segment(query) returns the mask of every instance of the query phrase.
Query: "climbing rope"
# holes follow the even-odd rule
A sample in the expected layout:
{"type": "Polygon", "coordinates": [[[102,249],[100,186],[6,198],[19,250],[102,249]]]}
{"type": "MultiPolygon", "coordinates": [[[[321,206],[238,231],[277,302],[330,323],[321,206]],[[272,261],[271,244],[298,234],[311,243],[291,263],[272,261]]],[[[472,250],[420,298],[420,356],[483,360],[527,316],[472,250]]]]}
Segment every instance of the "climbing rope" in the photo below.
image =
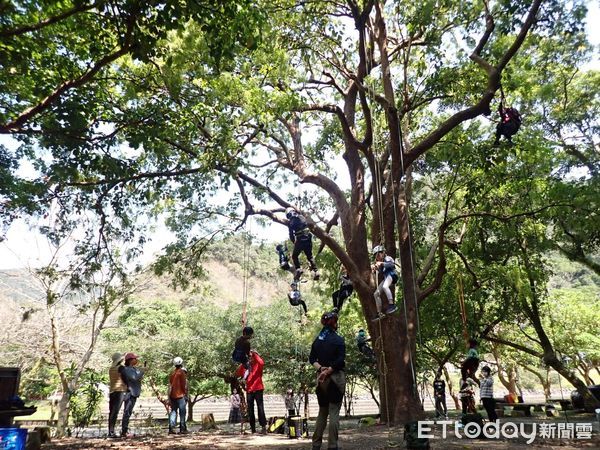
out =
{"type": "Polygon", "coordinates": [[[243,270],[242,302],[243,307],[242,316],[242,330],[247,324],[247,304],[249,277],[249,273],[250,245],[250,237],[251,225],[250,218],[248,218],[247,226],[247,230],[244,234],[243,253],[243,261],[242,259],[243,270]]]}
{"type": "Polygon", "coordinates": [[[467,318],[465,302],[464,297],[464,291],[463,287],[462,276],[459,271],[457,279],[457,291],[459,302],[461,317],[462,324],[463,328],[463,336],[466,346],[469,342],[469,335],[467,327],[467,318]]]}

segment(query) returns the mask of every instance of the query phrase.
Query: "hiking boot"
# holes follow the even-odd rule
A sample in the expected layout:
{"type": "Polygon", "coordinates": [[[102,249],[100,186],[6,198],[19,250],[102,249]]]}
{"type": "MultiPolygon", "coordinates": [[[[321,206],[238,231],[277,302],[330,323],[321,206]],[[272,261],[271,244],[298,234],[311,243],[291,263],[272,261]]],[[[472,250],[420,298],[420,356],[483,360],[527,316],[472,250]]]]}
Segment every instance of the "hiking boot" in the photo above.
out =
{"type": "Polygon", "coordinates": [[[174,430],[171,428],[169,428],[168,432],[169,436],[171,434],[176,434],[174,430]]]}
{"type": "Polygon", "coordinates": [[[267,434],[266,426],[262,426],[261,429],[260,434],[265,435],[267,434]]]}
{"type": "Polygon", "coordinates": [[[382,313],[384,312],[379,312],[376,317],[371,320],[373,321],[377,321],[382,319],[386,317],[386,314],[382,313]]]}
{"type": "Polygon", "coordinates": [[[107,437],[112,439],[117,438],[119,437],[116,435],[114,431],[111,432],[109,432],[107,437]]]}
{"type": "Polygon", "coordinates": [[[184,428],[180,430],[179,434],[188,434],[190,433],[187,428],[184,428]]]}
{"type": "Polygon", "coordinates": [[[398,307],[394,304],[392,305],[390,305],[386,311],[386,314],[391,314],[397,311],[398,309],[398,307]]]}

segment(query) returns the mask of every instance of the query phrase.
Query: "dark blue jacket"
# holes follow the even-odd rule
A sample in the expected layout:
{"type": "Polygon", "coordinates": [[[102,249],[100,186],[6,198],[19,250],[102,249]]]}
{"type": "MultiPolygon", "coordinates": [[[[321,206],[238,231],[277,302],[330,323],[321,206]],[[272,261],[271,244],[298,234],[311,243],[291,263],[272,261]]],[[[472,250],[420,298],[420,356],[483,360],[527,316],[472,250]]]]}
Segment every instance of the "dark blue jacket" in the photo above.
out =
{"type": "Polygon", "coordinates": [[[139,397],[141,393],[141,381],[145,373],[140,369],[134,366],[121,366],[119,369],[122,378],[128,388],[129,393],[134,397],[139,397]]]}
{"type": "Polygon", "coordinates": [[[318,337],[314,340],[309,357],[309,362],[313,364],[318,361],[321,366],[327,367],[331,367],[335,370],[342,370],[345,366],[345,340],[330,328],[325,327],[321,332],[318,337]]]}
{"type": "Polygon", "coordinates": [[[290,218],[288,223],[289,235],[291,242],[295,242],[297,233],[303,230],[307,230],[308,232],[306,219],[301,215],[296,213],[290,218]]]}

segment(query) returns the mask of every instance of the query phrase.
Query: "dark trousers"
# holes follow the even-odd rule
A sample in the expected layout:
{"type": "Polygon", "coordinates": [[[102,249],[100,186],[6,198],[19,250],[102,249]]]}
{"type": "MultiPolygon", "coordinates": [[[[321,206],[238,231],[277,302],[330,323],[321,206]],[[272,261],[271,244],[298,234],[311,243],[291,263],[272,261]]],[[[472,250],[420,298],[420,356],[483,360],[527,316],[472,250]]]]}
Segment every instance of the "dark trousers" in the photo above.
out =
{"type": "Polygon", "coordinates": [[[306,256],[311,270],[316,270],[316,265],[313,258],[312,249],[312,239],[311,235],[308,236],[301,236],[296,238],[294,245],[292,256],[292,260],[295,267],[298,270],[301,266],[299,260],[299,256],[303,251],[306,256]]]}
{"type": "Polygon", "coordinates": [[[263,390],[258,390],[260,391],[248,392],[247,397],[248,411],[250,427],[252,432],[256,432],[256,421],[254,409],[254,402],[256,401],[257,408],[258,412],[258,420],[261,427],[265,427],[267,423],[264,410],[263,394],[263,390]]]}
{"type": "Polygon", "coordinates": [[[496,130],[495,140],[495,144],[499,143],[501,136],[505,136],[508,141],[512,143],[512,136],[517,132],[519,128],[519,124],[513,121],[506,122],[502,122],[497,125],[496,130]]]}
{"type": "Polygon", "coordinates": [[[495,400],[492,398],[482,398],[481,400],[486,411],[488,416],[489,421],[495,421],[498,419],[497,415],[495,411],[495,400]]]}
{"type": "Polygon", "coordinates": [[[462,408],[462,413],[465,414],[472,413],[476,413],[475,405],[473,397],[463,397],[459,400],[461,400],[462,408]]]}
{"type": "Polygon", "coordinates": [[[476,379],[475,375],[477,371],[480,362],[478,358],[466,358],[462,364],[461,369],[461,377],[464,381],[468,378],[472,379],[479,384],[479,380],[476,379]]]}
{"type": "Polygon", "coordinates": [[[435,401],[436,417],[443,415],[444,416],[447,414],[447,410],[446,401],[445,395],[436,395],[435,397],[435,401]]]}
{"type": "Polygon", "coordinates": [[[109,406],[108,427],[108,433],[113,435],[117,418],[125,397],[126,392],[111,392],[109,395],[109,406]]]}
{"type": "Polygon", "coordinates": [[[126,393],[124,400],[124,406],[122,422],[122,434],[127,434],[129,427],[129,422],[135,405],[138,397],[133,397],[130,393],[126,393]]]}
{"type": "Polygon", "coordinates": [[[333,306],[339,310],[341,310],[345,299],[347,299],[353,292],[353,285],[347,285],[343,286],[332,294],[333,306]]]}

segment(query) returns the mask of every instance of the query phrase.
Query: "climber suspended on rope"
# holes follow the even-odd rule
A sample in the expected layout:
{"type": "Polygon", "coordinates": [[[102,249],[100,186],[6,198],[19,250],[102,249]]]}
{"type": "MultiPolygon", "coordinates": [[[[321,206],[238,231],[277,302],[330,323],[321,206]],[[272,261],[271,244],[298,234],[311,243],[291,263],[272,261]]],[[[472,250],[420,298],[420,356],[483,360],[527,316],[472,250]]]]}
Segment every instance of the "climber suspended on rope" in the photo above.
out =
{"type": "Polygon", "coordinates": [[[288,250],[287,245],[283,244],[279,244],[275,247],[278,254],[279,260],[279,266],[282,270],[291,272],[293,276],[295,273],[295,269],[289,261],[288,250]]]}
{"type": "Polygon", "coordinates": [[[303,308],[305,314],[307,314],[307,307],[306,303],[302,298],[301,292],[298,287],[298,281],[293,281],[290,285],[291,290],[288,293],[288,297],[289,303],[293,306],[297,306],[301,305],[303,308]]]}
{"type": "Polygon", "coordinates": [[[243,375],[243,380],[246,380],[251,369],[250,362],[250,355],[251,349],[250,340],[253,336],[253,331],[252,327],[245,326],[242,331],[242,335],[235,342],[234,349],[232,355],[232,359],[234,363],[240,364],[246,369],[243,375]]]}
{"type": "Polygon", "coordinates": [[[351,296],[353,292],[353,285],[351,280],[349,279],[346,268],[342,266],[340,277],[341,283],[339,289],[332,293],[333,306],[335,311],[339,312],[343,306],[344,300],[351,296]]]}
{"type": "Polygon", "coordinates": [[[390,287],[398,281],[398,276],[395,270],[395,262],[393,258],[387,255],[383,246],[377,245],[372,251],[375,261],[371,267],[372,271],[376,276],[376,280],[379,284],[374,294],[378,313],[378,318],[394,313],[397,309],[390,287]],[[384,312],[382,301],[382,292],[385,297],[387,304],[384,312]]]}
{"type": "Polygon", "coordinates": [[[367,337],[366,333],[364,329],[360,329],[356,336],[356,342],[358,349],[364,356],[368,358],[374,362],[377,359],[373,350],[368,344],[367,342],[371,341],[371,337],[367,337]]]}
{"type": "Polygon", "coordinates": [[[500,143],[501,136],[504,136],[509,143],[512,143],[512,136],[518,132],[522,122],[522,118],[517,109],[510,107],[505,107],[504,95],[502,95],[498,110],[501,119],[497,125],[496,130],[494,146],[498,146],[500,143]]]}
{"type": "Polygon", "coordinates": [[[295,280],[299,281],[303,271],[299,259],[300,253],[305,252],[310,269],[313,273],[313,279],[318,280],[320,276],[315,262],[313,258],[312,249],[312,234],[308,228],[306,219],[293,208],[290,207],[286,209],[286,217],[288,220],[289,238],[294,244],[294,248],[292,254],[292,259],[295,270],[295,280]]]}
{"type": "Polygon", "coordinates": [[[478,368],[480,360],[477,348],[478,342],[474,339],[470,339],[468,343],[469,347],[466,357],[461,366],[461,377],[463,381],[470,379],[479,384],[475,374],[478,368]]]}

